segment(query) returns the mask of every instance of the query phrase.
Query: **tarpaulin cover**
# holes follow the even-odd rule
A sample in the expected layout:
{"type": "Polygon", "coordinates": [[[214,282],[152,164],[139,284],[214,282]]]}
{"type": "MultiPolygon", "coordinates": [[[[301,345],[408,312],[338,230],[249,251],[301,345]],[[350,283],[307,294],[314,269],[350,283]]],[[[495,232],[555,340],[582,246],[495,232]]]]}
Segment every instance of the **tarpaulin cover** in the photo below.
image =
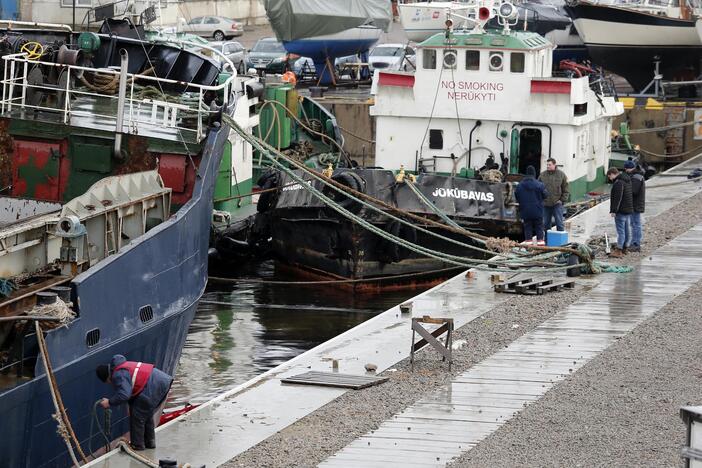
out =
{"type": "Polygon", "coordinates": [[[387,32],[392,19],[391,0],[264,0],[264,5],[272,27],[279,41],[288,41],[336,33],[367,24],[373,25],[387,32]]]}

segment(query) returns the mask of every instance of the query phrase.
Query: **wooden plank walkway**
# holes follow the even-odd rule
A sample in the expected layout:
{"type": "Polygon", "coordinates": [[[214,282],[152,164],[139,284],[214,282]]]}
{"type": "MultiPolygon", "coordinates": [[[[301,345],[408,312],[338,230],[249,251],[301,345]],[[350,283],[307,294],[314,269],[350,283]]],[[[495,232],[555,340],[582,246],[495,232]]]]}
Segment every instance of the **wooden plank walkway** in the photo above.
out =
{"type": "Polygon", "coordinates": [[[583,297],[507,347],[458,376],[447,386],[431,394],[382,424],[379,429],[363,435],[320,465],[330,467],[407,465],[408,460],[419,466],[443,466],[453,458],[470,449],[509,420],[528,404],[541,398],[546,392],[659,310],[702,278],[702,223],[659,249],[630,274],[605,274],[601,282],[583,297]]]}

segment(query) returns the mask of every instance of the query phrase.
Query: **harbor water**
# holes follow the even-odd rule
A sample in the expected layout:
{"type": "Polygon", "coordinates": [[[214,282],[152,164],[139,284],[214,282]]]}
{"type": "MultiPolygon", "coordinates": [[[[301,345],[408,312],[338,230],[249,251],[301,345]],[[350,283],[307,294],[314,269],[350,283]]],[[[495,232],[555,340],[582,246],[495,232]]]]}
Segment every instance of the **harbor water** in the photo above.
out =
{"type": "Polygon", "coordinates": [[[168,401],[168,407],[202,403],[328,340],[419,293],[426,288],[358,295],[330,284],[308,286],[276,284],[265,284],[266,280],[278,281],[295,279],[277,273],[272,261],[240,267],[236,283],[231,284],[210,282],[191,324],[168,401]]]}

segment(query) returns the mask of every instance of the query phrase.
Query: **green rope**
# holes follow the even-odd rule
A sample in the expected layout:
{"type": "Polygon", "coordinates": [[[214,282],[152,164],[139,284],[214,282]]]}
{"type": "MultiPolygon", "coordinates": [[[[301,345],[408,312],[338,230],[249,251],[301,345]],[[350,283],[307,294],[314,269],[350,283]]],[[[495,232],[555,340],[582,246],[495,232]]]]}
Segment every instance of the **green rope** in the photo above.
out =
{"type": "Polygon", "coordinates": [[[596,269],[595,273],[628,273],[633,271],[635,269],[631,266],[623,265],[615,265],[598,262],[594,262],[594,266],[596,269]]]}
{"type": "Polygon", "coordinates": [[[111,409],[104,409],[104,418],[102,428],[97,413],[97,409],[100,404],[101,400],[97,400],[93,405],[89,436],[88,447],[91,455],[95,454],[92,448],[92,440],[94,435],[94,425],[96,424],[99,430],[99,433],[105,441],[104,447],[107,453],[110,449],[111,419],[111,409]]]}
{"type": "MultiPolygon", "coordinates": [[[[472,267],[477,269],[498,272],[514,272],[513,268],[495,268],[488,265],[505,265],[506,261],[490,260],[476,260],[435,251],[404,240],[377,227],[339,205],[316,188],[306,183],[303,178],[283,164],[253,136],[249,134],[227,115],[222,115],[223,120],[244,139],[269,159],[273,167],[277,168],[299,183],[304,189],[310,192],[335,211],[345,217],[351,220],[380,237],[400,245],[413,252],[451,264],[464,267],[472,267]]],[[[362,205],[379,212],[388,217],[435,236],[444,239],[449,242],[457,243],[459,242],[413,225],[399,218],[393,216],[328,183],[315,174],[308,171],[303,165],[299,165],[300,169],[309,173],[309,175],[327,186],[362,205]]],[[[562,271],[581,266],[580,265],[544,267],[539,267],[535,271],[562,271]]],[[[494,255],[501,255],[495,252],[488,251],[494,255]]],[[[521,266],[529,271],[529,267],[521,266]]],[[[292,164],[297,166],[296,162],[292,161],[292,164]]]]}

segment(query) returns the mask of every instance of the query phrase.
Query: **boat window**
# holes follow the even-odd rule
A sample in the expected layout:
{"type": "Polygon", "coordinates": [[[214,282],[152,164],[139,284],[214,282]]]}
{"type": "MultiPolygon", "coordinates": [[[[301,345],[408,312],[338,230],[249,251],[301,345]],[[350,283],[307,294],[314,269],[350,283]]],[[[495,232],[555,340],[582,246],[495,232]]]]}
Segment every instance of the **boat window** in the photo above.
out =
{"type": "Polygon", "coordinates": [[[445,50],[443,56],[443,69],[456,69],[457,59],[457,50],[445,50]]]}
{"type": "Polygon", "coordinates": [[[575,116],[579,116],[586,115],[587,113],[587,103],[582,103],[584,104],[575,104],[574,107],[574,114],[575,116]]]}
{"type": "Polygon", "coordinates": [[[424,49],[423,52],[423,69],[436,69],[436,50],[430,49],[424,49]]]}
{"type": "Polygon", "coordinates": [[[490,71],[503,71],[503,52],[491,51],[489,61],[489,67],[490,71]]]}
{"type": "Polygon", "coordinates": [[[465,65],[466,70],[477,71],[480,69],[480,50],[467,50],[465,56],[466,60],[465,65]]]}
{"type": "Polygon", "coordinates": [[[513,73],[523,73],[525,69],[525,53],[512,52],[511,54],[510,71],[513,73]]]}
{"type": "Polygon", "coordinates": [[[443,149],[443,130],[437,129],[430,129],[429,134],[429,149],[443,149]]]}

